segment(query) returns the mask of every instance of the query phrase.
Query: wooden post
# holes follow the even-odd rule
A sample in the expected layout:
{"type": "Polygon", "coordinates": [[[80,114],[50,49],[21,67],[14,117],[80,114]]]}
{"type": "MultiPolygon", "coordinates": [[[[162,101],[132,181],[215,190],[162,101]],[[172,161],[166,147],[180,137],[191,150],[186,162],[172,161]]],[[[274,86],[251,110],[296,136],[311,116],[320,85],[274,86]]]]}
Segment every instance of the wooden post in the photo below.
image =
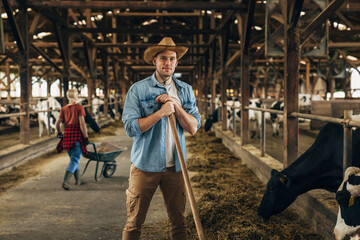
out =
{"type": "Polygon", "coordinates": [[[19,28],[24,44],[24,51],[23,58],[19,66],[20,76],[21,93],[20,100],[20,113],[27,113],[20,116],[20,142],[23,144],[29,144],[30,142],[29,106],[30,100],[30,83],[29,78],[30,80],[29,67],[29,48],[28,25],[28,16],[26,8],[20,8],[19,15],[19,28]]]}
{"type": "Polygon", "coordinates": [[[224,105],[227,103],[227,92],[226,92],[228,84],[227,73],[226,68],[226,64],[228,53],[228,46],[229,32],[230,34],[229,28],[229,24],[227,24],[226,27],[226,31],[225,35],[222,36],[221,59],[222,72],[221,83],[221,88],[222,108],[222,130],[227,130],[227,106],[224,105]]]}
{"type": "Polygon", "coordinates": [[[305,87],[305,91],[308,95],[309,94],[311,93],[310,88],[310,61],[306,61],[306,76],[305,87]]]}
{"type": "Polygon", "coordinates": [[[50,97],[51,95],[51,83],[50,78],[47,74],[45,77],[46,78],[47,86],[47,97],[50,97]]]}
{"type": "Polygon", "coordinates": [[[108,71],[108,56],[104,51],[102,54],[103,67],[104,75],[104,111],[104,115],[107,119],[108,114],[108,110],[109,108],[108,104],[109,92],[109,88],[108,71]]]}
{"type": "Polygon", "coordinates": [[[330,81],[330,88],[331,98],[330,98],[332,101],[335,100],[334,94],[335,92],[335,78],[331,78],[330,81]]]}
{"type": "Polygon", "coordinates": [[[249,105],[250,92],[249,79],[249,59],[248,52],[249,44],[251,36],[251,30],[254,16],[255,2],[254,0],[250,0],[248,3],[248,9],[246,17],[246,20],[242,22],[243,27],[240,29],[242,30],[241,37],[241,75],[242,73],[241,82],[241,144],[242,146],[250,142],[249,137],[249,111],[244,107],[249,105]]]}
{"type": "MultiPolygon", "coordinates": [[[[346,169],[352,165],[352,127],[347,127],[349,126],[344,125],[344,129],[343,148],[343,173],[345,173],[346,169]]],[[[344,120],[352,120],[353,110],[344,110],[344,120]]]]}
{"type": "Polygon", "coordinates": [[[11,86],[10,71],[10,65],[8,61],[6,61],[5,68],[5,74],[7,81],[7,100],[11,100],[11,96],[10,94],[11,90],[11,86]]]}
{"type": "MultiPolygon", "coordinates": [[[[265,142],[266,136],[266,124],[265,113],[263,110],[261,113],[261,144],[260,142],[261,148],[261,157],[264,157],[265,155],[265,148],[266,146],[265,147],[266,140],[265,142]]],[[[265,109],[266,109],[266,105],[261,106],[265,109]]]]}
{"type": "Polygon", "coordinates": [[[241,56],[241,73],[242,77],[241,78],[241,145],[243,146],[249,143],[250,142],[249,135],[249,110],[245,109],[246,108],[244,107],[249,105],[250,94],[249,81],[249,59],[248,55],[247,50],[243,50],[241,56]]]}
{"type": "Polygon", "coordinates": [[[298,156],[298,142],[299,136],[298,123],[298,119],[290,116],[290,112],[298,112],[298,97],[299,80],[300,58],[300,48],[299,29],[296,23],[289,23],[288,18],[287,20],[288,13],[285,13],[288,11],[287,0],[284,7],[285,11],[283,15],[286,19],[284,26],[284,39],[285,45],[284,52],[284,75],[285,79],[284,114],[284,167],[289,166],[292,162],[296,160],[298,156]]]}
{"type": "Polygon", "coordinates": [[[213,41],[213,43],[211,47],[210,55],[211,63],[210,67],[211,71],[211,74],[209,74],[210,78],[210,83],[211,101],[211,114],[215,111],[216,107],[214,102],[216,97],[216,82],[214,77],[216,57],[216,45],[215,47],[216,41],[213,41]]]}

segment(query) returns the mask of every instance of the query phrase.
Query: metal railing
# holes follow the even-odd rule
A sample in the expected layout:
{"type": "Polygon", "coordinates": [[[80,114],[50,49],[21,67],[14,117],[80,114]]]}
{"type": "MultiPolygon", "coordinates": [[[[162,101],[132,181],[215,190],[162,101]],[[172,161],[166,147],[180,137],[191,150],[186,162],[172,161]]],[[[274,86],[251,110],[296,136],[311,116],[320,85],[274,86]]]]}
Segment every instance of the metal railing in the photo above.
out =
{"type": "MultiPolygon", "coordinates": [[[[19,112],[17,113],[12,113],[4,114],[0,114],[0,119],[6,118],[24,116],[28,114],[25,112],[19,112]]],[[[43,113],[48,112],[52,112],[56,111],[60,112],[61,108],[51,109],[49,109],[49,105],[47,110],[33,110],[29,111],[29,114],[43,113]]],[[[87,108],[88,107],[98,106],[105,105],[104,103],[95,103],[91,104],[81,105],[87,108]]],[[[48,130],[49,134],[51,130],[50,124],[50,121],[51,117],[49,113],[47,117],[48,126],[48,130]]],[[[113,102],[108,103],[108,105],[113,105],[121,103],[121,101],[116,100],[113,102]]],[[[99,111],[97,116],[100,117],[101,117],[100,113],[99,111]]]]}
{"type": "MultiPolygon", "coordinates": [[[[352,120],[353,112],[352,110],[344,110],[344,118],[338,118],[326,116],[311,114],[307,114],[296,112],[292,112],[288,114],[291,117],[308,119],[317,120],[321,121],[334,123],[338,124],[343,125],[344,131],[343,144],[343,170],[345,171],[347,167],[351,166],[352,146],[352,127],[360,127],[360,121],[352,120]]],[[[266,140],[265,142],[266,134],[266,125],[265,112],[276,114],[284,115],[284,111],[271,109],[267,109],[266,107],[262,108],[253,107],[245,106],[244,108],[248,110],[261,111],[261,122],[260,143],[261,157],[265,156],[265,152],[266,140]]],[[[233,119],[233,129],[234,137],[236,134],[236,126],[235,109],[241,109],[241,107],[236,107],[232,105],[228,104],[223,104],[232,109],[233,119]]],[[[213,103],[219,107],[218,116],[219,121],[221,121],[221,101],[219,105],[218,103],[203,99],[198,99],[198,101],[205,103],[213,103]]]]}

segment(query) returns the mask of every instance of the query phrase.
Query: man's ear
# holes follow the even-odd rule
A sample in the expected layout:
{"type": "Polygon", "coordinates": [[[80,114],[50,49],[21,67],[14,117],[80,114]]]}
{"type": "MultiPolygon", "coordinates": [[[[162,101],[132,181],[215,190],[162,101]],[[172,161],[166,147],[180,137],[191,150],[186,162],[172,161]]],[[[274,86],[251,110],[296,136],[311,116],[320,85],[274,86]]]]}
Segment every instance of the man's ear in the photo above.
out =
{"type": "Polygon", "coordinates": [[[154,56],[153,61],[153,65],[156,65],[156,58],[154,56]]]}

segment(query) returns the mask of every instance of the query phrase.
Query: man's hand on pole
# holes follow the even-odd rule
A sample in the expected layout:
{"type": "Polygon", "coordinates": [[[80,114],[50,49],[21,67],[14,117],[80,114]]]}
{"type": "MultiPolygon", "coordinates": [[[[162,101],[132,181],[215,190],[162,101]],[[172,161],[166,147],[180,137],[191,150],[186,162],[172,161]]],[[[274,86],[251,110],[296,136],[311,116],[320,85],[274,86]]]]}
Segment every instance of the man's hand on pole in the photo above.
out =
{"type": "Polygon", "coordinates": [[[173,100],[170,96],[166,94],[161,94],[163,95],[159,95],[155,100],[155,102],[163,104],[160,110],[162,111],[163,115],[167,117],[168,116],[175,112],[175,104],[173,100]]]}

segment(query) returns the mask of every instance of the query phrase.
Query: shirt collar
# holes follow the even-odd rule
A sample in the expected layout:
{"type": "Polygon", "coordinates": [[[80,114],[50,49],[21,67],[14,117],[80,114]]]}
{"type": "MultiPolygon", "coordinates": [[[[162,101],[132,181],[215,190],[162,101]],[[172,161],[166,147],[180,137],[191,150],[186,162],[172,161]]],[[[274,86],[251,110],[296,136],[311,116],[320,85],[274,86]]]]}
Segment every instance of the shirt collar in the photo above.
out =
{"type": "MultiPolygon", "coordinates": [[[[155,73],[155,71],[151,77],[151,80],[152,86],[158,86],[165,87],[159,83],[156,78],[155,73]]],[[[172,74],[172,78],[174,82],[177,87],[184,88],[184,84],[173,75],[172,74]]]]}

